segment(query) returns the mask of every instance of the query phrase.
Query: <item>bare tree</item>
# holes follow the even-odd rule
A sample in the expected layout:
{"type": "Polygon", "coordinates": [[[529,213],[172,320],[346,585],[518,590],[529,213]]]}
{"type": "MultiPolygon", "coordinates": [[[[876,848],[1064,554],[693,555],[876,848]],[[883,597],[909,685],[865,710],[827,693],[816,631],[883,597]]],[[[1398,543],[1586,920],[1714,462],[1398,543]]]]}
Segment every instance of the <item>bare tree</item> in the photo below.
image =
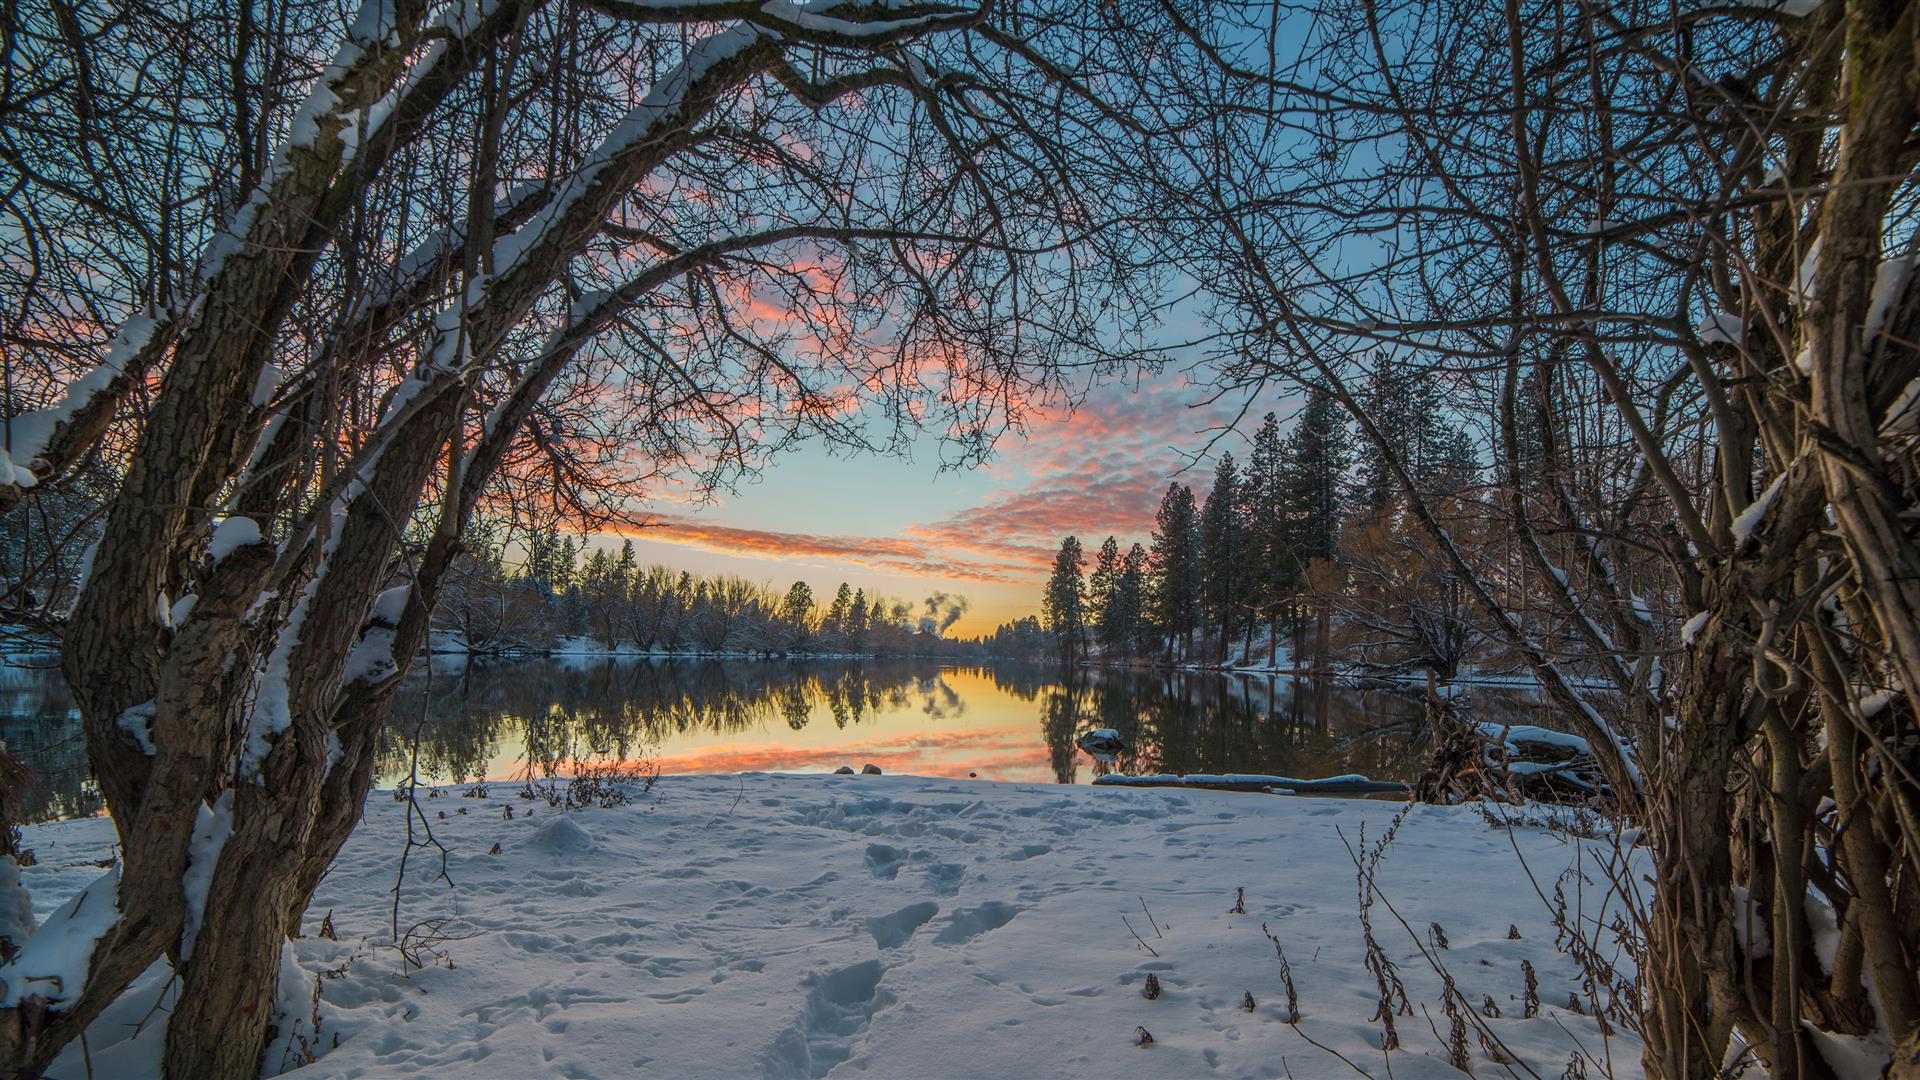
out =
{"type": "Polygon", "coordinates": [[[38,933],[9,966],[0,1013],[0,1060],[8,1074],[35,1075],[144,968],[165,957],[182,978],[166,1038],[171,1077],[254,1076],[268,1037],[283,944],[361,811],[393,685],[416,651],[477,509],[540,502],[585,524],[621,513],[660,476],[720,484],[795,439],[816,435],[884,450],[931,426],[966,460],[988,453],[995,435],[1105,368],[1138,358],[1160,257],[1131,226],[1155,210],[1130,162],[1169,120],[1102,97],[1124,71],[1179,66],[1191,47],[1155,7],[848,0],[801,5],[705,0],[370,0],[343,25],[322,4],[85,14],[56,1],[7,8],[8,48],[33,61],[4,65],[8,192],[8,427],[0,508],[43,496],[96,457],[116,472],[101,534],[65,630],[64,668],[83,713],[92,763],[123,843],[124,863],[87,896],[116,906],[93,926],[84,979],[35,980],[38,933]]]}
{"type": "Polygon", "coordinates": [[[1645,825],[1655,867],[1654,899],[1636,929],[1646,1072],[1670,1078],[1718,1075],[1737,1028],[1776,1077],[1846,1075],[1847,1044],[1912,1065],[1920,1056],[1920,743],[1920,560],[1915,438],[1920,410],[1920,285],[1915,284],[1920,7],[1897,0],[1682,5],[1571,0],[1400,0],[1365,4],[1248,5],[1238,35],[1219,36],[1204,90],[1220,103],[1214,122],[1188,134],[1162,182],[1203,223],[1184,237],[1201,279],[1216,284],[1229,337],[1216,376],[1230,386],[1286,378],[1329,389],[1351,412],[1487,631],[1530,666],[1571,724],[1598,748],[1624,812],[1645,825]],[[1503,508],[1495,529],[1525,572],[1498,573],[1463,548],[1360,393],[1378,357],[1428,368],[1452,386],[1452,409],[1478,426],[1503,508]]]}

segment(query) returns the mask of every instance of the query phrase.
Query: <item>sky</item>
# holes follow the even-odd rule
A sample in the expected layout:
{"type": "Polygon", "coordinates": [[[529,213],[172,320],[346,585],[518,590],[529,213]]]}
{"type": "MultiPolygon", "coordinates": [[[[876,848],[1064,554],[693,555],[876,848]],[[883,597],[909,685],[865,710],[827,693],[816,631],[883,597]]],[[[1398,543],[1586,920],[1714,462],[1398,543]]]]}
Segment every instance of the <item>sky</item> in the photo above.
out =
{"type": "MultiPolygon", "coordinates": [[[[611,544],[631,536],[640,560],[703,573],[733,574],[781,588],[805,579],[823,604],[839,583],[919,604],[936,592],[966,597],[967,611],[948,633],[962,638],[989,633],[999,624],[1038,611],[1040,589],[1063,536],[1078,535],[1091,558],[1106,535],[1146,543],[1160,498],[1174,478],[1202,492],[1209,484],[1212,466],[1192,461],[1240,412],[1247,399],[1218,400],[1176,370],[1094,387],[1077,410],[1047,413],[1022,436],[1009,434],[988,466],[942,473],[938,448],[929,437],[909,458],[833,456],[815,444],[790,452],[752,480],[702,506],[666,505],[647,508],[648,527],[600,537],[611,544]]],[[[1271,402],[1258,402],[1249,422],[1214,446],[1244,459],[1246,440],[1271,402]]]]}

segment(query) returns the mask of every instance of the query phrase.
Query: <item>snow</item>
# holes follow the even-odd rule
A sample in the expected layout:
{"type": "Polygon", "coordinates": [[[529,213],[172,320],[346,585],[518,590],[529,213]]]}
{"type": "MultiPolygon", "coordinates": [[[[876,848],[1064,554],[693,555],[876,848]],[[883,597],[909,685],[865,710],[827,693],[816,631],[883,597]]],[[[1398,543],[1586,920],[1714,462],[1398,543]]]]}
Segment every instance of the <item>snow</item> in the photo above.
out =
{"type": "Polygon", "coordinates": [[[1735,518],[1730,526],[1736,550],[1745,545],[1764,518],[1782,488],[1787,473],[1784,469],[1773,480],[1757,499],[1735,518]]]}
{"type": "Polygon", "coordinates": [[[0,937],[17,945],[26,941],[34,926],[33,911],[30,894],[23,884],[19,867],[13,856],[0,856],[0,937]]]}
{"type": "Polygon", "coordinates": [[[1725,344],[1739,346],[1745,339],[1745,321],[1738,316],[1724,311],[1709,314],[1696,329],[1696,335],[1703,344],[1725,344]]]}
{"type": "Polygon", "coordinates": [[[555,856],[586,855],[594,849],[596,843],[587,832],[572,816],[556,814],[542,825],[523,845],[529,851],[555,856]]]}
{"type": "Polygon", "coordinates": [[[1892,1055],[1892,1041],[1883,1036],[1863,1037],[1823,1032],[1810,1020],[1802,1020],[1803,1025],[1821,1056],[1839,1080],[1879,1080],[1886,1075],[1886,1066],[1892,1055]]]}
{"type": "Polygon", "coordinates": [[[412,584],[393,587],[383,591],[375,598],[370,610],[369,621],[375,624],[393,627],[399,624],[412,590],[412,584]]]}
{"type": "Polygon", "coordinates": [[[1904,294],[1913,268],[1914,253],[1911,249],[1905,256],[1882,261],[1877,268],[1875,282],[1863,328],[1867,344],[1871,347],[1874,339],[1884,329],[1887,319],[1904,294]]]}
{"type": "Polygon", "coordinates": [[[265,363],[258,375],[251,399],[252,406],[259,408],[269,405],[284,380],[285,372],[283,368],[273,363],[265,363]]]}
{"type": "Polygon", "coordinates": [[[375,599],[369,613],[366,627],[347,658],[341,677],[342,687],[361,679],[375,683],[399,670],[392,652],[396,631],[413,588],[409,583],[382,591],[375,599]]]}
{"type": "Polygon", "coordinates": [[[1890,434],[1910,433],[1916,429],[1916,420],[1920,418],[1920,378],[1915,378],[1908,383],[1897,398],[1888,408],[1882,420],[1882,427],[1890,434]]]}
{"type": "Polygon", "coordinates": [[[1589,742],[1580,736],[1531,725],[1517,725],[1480,721],[1473,724],[1475,731],[1483,737],[1503,746],[1513,753],[1519,753],[1518,743],[1532,743],[1551,746],[1581,755],[1588,755],[1592,752],[1589,742]]]}
{"type": "Polygon", "coordinates": [[[15,1008],[27,997],[41,997],[51,1004],[74,1000],[83,990],[93,949],[99,938],[112,928],[118,916],[116,900],[120,876],[117,864],[76,893],[37,927],[10,963],[0,964],[0,1008],[15,1008]]]}
{"type": "Polygon", "coordinates": [[[1103,775],[1092,780],[1095,785],[1148,787],[1183,785],[1201,787],[1242,787],[1268,789],[1283,793],[1304,790],[1327,789],[1350,785],[1370,785],[1376,782],[1363,775],[1350,774],[1318,779],[1302,779],[1263,774],[1217,774],[1191,773],[1193,774],[1103,775]]]}
{"type": "MultiPolygon", "coordinates": [[[[652,136],[658,126],[679,115],[694,84],[717,66],[737,56],[759,42],[767,32],[749,23],[740,23],[694,42],[683,62],[660,79],[572,175],[561,193],[520,229],[495,241],[493,261],[497,276],[505,277],[517,271],[522,260],[544,243],[551,234],[600,183],[600,175],[634,147],[652,136]]],[[[442,333],[434,354],[435,362],[443,365],[451,358],[441,355],[462,335],[442,333]]]]}
{"type": "Polygon", "coordinates": [[[259,544],[262,540],[261,529],[252,518],[241,516],[232,516],[223,520],[214,530],[209,547],[210,557],[216,562],[223,559],[241,547],[259,544]]]}
{"type": "Polygon", "coordinates": [[[186,909],[181,937],[182,956],[191,956],[204,915],[205,902],[222,849],[232,833],[233,789],[228,789],[221,794],[212,806],[200,805],[189,847],[187,867],[183,879],[186,909]]]}
{"type": "Polygon", "coordinates": [[[1690,617],[1682,626],[1680,630],[1680,638],[1683,645],[1692,645],[1706,625],[1710,617],[1710,611],[1701,611],[1690,617]]]}
{"type": "Polygon", "coordinates": [[[1819,8],[1823,0],[1742,0],[1755,6],[1773,9],[1785,14],[1796,16],[1808,16],[1819,8]]]}
{"type": "Polygon", "coordinates": [[[1803,306],[1810,302],[1813,297],[1814,287],[1814,280],[1817,274],[1820,253],[1824,237],[1816,237],[1810,245],[1799,267],[1793,297],[1796,303],[1803,306]]]}
{"type": "Polygon", "coordinates": [[[116,718],[116,725],[133,737],[144,754],[150,757],[156,753],[156,748],[151,736],[151,724],[156,712],[155,703],[151,700],[128,708],[116,718]]]}
{"type": "Polygon", "coordinates": [[[1732,886],[1732,893],[1736,909],[1733,921],[1733,930],[1736,941],[1742,951],[1755,959],[1769,957],[1772,952],[1769,913],[1753,903],[1749,889],[1741,886],[1732,886]]]}
{"type": "MultiPolygon", "coordinates": [[[[1476,733],[1488,742],[1484,755],[1485,764],[1492,768],[1502,768],[1516,776],[1550,775],[1590,789],[1593,785],[1581,776],[1581,770],[1591,758],[1591,744],[1581,736],[1530,725],[1503,724],[1483,721],[1471,725],[1476,733]],[[1550,746],[1567,752],[1567,759],[1557,762],[1534,762],[1514,759],[1523,753],[1522,743],[1550,746]],[[1507,760],[1498,759],[1493,752],[1496,745],[1508,756],[1507,760]]],[[[1642,781],[1632,749],[1613,736],[1613,742],[1631,782],[1637,785],[1642,781]]],[[[1614,734],[1596,715],[1591,716],[1610,737],[1614,734]]]]}
{"type": "MultiPolygon", "coordinates": [[[[241,779],[258,779],[261,765],[270,751],[272,738],[291,726],[291,658],[298,645],[310,607],[322,584],[331,559],[343,536],[349,511],[349,494],[335,499],[329,509],[329,531],[321,549],[321,560],[286,619],[262,670],[256,678],[256,705],[249,722],[245,744],[239,750],[241,779]]],[[[348,485],[350,491],[360,482],[356,479],[348,485]]],[[[361,469],[370,468],[372,463],[368,461],[361,469]]]]}
{"type": "Polygon", "coordinates": [[[136,315],[126,320],[109,346],[106,357],[97,365],[68,384],[57,402],[51,408],[23,413],[6,421],[6,452],[0,456],[0,482],[22,487],[31,487],[37,481],[29,466],[46,452],[57,428],[70,420],[98,394],[105,392],[110,384],[149,343],[160,324],[153,318],[136,315]]]}
{"type": "MultiPolygon", "coordinates": [[[[1401,1080],[1456,1078],[1443,1043],[1417,1016],[1398,1023],[1403,1048],[1384,1061],[1347,843],[1373,842],[1402,808],[1396,803],[1254,796],[1187,790],[1008,785],[919,777],[744,775],[668,777],[628,806],[564,813],[496,781],[487,797],[420,799],[449,862],[416,851],[400,889],[401,927],[449,916],[439,948],[450,960],[405,973],[390,942],[388,906],[410,806],[379,792],[313,901],[276,1006],[286,1028],[309,1035],[314,972],[341,970],[320,982],[319,1059],[290,1073],[309,1080],[360,1075],[762,1077],[1009,1077],[1048,1074],[1119,1077],[1333,1077],[1350,1071],[1309,1039],[1401,1080]],[[1300,1026],[1287,1024],[1275,953],[1262,923],[1283,942],[1301,1002],[1300,1026]],[[1156,1001],[1141,995],[1148,973],[1163,987],[1156,1001]],[[338,942],[317,934],[330,911],[338,942]],[[1136,1026],[1152,1032],[1152,1046],[1135,1046],[1136,1026]]],[[[1411,809],[1375,875],[1379,892],[1418,933],[1439,921],[1450,948],[1433,951],[1472,1002],[1491,995],[1503,1016],[1480,1019],[1538,1076],[1560,1075],[1579,1042],[1624,1078],[1639,1076],[1637,1043],[1563,1007],[1581,985],[1577,964],[1556,949],[1551,914],[1526,877],[1548,882],[1594,854],[1593,843],[1532,828],[1490,829],[1475,806],[1411,809]],[[1523,959],[1539,972],[1541,1015],[1522,1018],[1523,959]]],[[[88,1033],[94,1075],[140,1075],[127,1063],[153,1059],[162,1012],[139,1027],[168,978],[160,964],[88,1033]]],[[[49,857],[30,885],[50,905],[79,888],[88,858],[111,853],[111,823],[86,820],[27,828],[27,843],[49,857]]],[[[1441,983],[1408,931],[1377,905],[1372,921],[1415,1006],[1440,1014],[1441,983]]],[[[48,1074],[58,1080],[87,1075],[77,1042],[48,1074]]],[[[268,1072],[303,1059],[276,1047],[268,1072]]],[[[1503,1074],[1475,1046],[1476,1074],[1503,1074]]]]}

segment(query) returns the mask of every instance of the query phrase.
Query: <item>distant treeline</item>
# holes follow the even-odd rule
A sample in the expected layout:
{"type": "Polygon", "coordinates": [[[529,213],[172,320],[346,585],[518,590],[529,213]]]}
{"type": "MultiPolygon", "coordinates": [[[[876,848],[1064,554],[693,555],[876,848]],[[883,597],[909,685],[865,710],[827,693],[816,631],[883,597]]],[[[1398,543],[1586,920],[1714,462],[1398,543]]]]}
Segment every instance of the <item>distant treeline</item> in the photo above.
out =
{"type": "Polygon", "coordinates": [[[910,655],[941,651],[948,643],[941,635],[965,610],[966,600],[936,592],[919,604],[869,594],[841,582],[829,600],[817,598],[809,583],[797,580],[784,590],[731,575],[702,576],[660,565],[640,565],[630,539],[617,548],[593,547],[552,531],[535,531],[512,546],[524,549],[524,559],[513,564],[502,526],[483,522],[470,533],[458,568],[434,613],[435,647],[484,654],[527,654],[584,647],[647,652],[809,655],[844,653],[910,655]]]}

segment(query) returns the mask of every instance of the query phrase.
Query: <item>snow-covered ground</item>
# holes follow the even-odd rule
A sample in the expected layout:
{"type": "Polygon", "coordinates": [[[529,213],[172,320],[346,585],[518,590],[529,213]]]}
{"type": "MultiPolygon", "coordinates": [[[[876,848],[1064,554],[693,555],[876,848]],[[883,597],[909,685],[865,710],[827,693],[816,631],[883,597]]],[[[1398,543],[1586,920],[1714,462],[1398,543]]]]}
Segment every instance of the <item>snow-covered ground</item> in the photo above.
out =
{"type": "MultiPolygon", "coordinates": [[[[1401,1049],[1384,1054],[1348,847],[1372,847],[1401,808],[1391,803],[1148,789],[1015,785],[908,777],[754,775],[669,777],[629,805],[565,813],[496,782],[484,799],[449,790],[420,804],[448,852],[446,883],[435,851],[415,849],[401,899],[401,928],[438,921],[437,961],[409,975],[389,942],[389,893],[404,837],[406,805],[381,792],[320,890],[293,954],[320,986],[318,1039],[303,1018],[282,1056],[291,1064],[307,1046],[323,1051],[296,1076],[599,1077],[1317,1077],[1453,1077],[1441,980],[1425,956],[1444,964],[1473,1011],[1464,1018],[1473,1074],[1561,1076],[1571,1054],[1587,1054],[1584,1075],[1638,1076],[1636,1043],[1567,1004],[1582,989],[1578,966],[1556,947],[1552,913],[1539,894],[1576,863],[1602,882],[1592,860],[1607,847],[1531,828],[1493,828],[1472,808],[1414,807],[1378,865],[1373,932],[1405,984],[1411,1014],[1395,1018],[1401,1049]],[[1283,946],[1299,999],[1299,1024],[1288,1024],[1280,961],[1262,923],[1283,946]],[[1537,971],[1540,1014],[1526,1019],[1524,960],[1537,971]],[[337,942],[318,936],[329,911],[337,942]]],[[[109,823],[91,819],[26,829],[42,864],[25,872],[40,918],[98,876],[113,843],[109,823]]],[[[92,1076],[139,1075],[156,1052],[163,979],[151,971],[143,987],[91,1028],[92,1076]]],[[[309,986],[283,988],[285,1006],[310,1017],[309,986]]],[[[84,1076],[77,1046],[49,1075],[84,1076]]]]}

